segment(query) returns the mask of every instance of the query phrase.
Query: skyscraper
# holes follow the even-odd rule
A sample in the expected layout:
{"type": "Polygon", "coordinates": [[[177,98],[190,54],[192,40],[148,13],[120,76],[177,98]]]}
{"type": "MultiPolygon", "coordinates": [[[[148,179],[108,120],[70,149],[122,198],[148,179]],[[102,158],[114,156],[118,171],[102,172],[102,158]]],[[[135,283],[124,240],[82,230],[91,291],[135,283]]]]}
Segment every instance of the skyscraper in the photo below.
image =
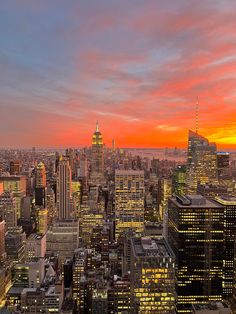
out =
{"type": "Polygon", "coordinates": [[[2,218],[1,216],[0,218],[0,264],[5,261],[6,257],[5,244],[5,222],[2,218]]]}
{"type": "Polygon", "coordinates": [[[120,235],[125,231],[131,229],[139,233],[143,232],[144,226],[144,171],[134,170],[115,170],[115,197],[116,229],[116,238],[120,235]]]}
{"type": "Polygon", "coordinates": [[[190,193],[196,193],[198,184],[218,184],[217,177],[217,164],[216,147],[215,143],[209,143],[208,139],[205,138],[197,133],[193,132],[194,131],[189,130],[188,145],[188,151],[187,174],[187,188],[190,193]]]}
{"type": "Polygon", "coordinates": [[[225,174],[225,170],[226,172],[229,168],[230,162],[230,153],[226,152],[217,152],[217,163],[218,175],[219,177],[225,174]]]}
{"type": "Polygon", "coordinates": [[[215,197],[217,202],[224,207],[224,245],[222,249],[224,249],[223,266],[223,295],[225,298],[232,297],[233,290],[234,274],[234,245],[236,238],[236,197],[224,196],[219,197],[215,197]]]}
{"type": "Polygon", "coordinates": [[[167,243],[164,239],[140,238],[133,238],[131,241],[131,299],[132,309],[131,313],[151,313],[155,314],[162,313],[170,314],[175,312],[175,257],[173,252],[167,243]]]}
{"type": "Polygon", "coordinates": [[[178,195],[185,195],[186,191],[186,166],[184,165],[178,165],[174,171],[173,174],[173,194],[178,195]]]}
{"type": "Polygon", "coordinates": [[[177,306],[178,313],[191,313],[191,304],[207,303],[222,299],[222,280],[223,258],[223,222],[224,210],[223,206],[213,201],[207,199],[200,195],[190,195],[188,196],[180,196],[172,197],[169,202],[168,223],[168,241],[176,256],[177,268],[177,293],[178,297],[177,306]]]}
{"type": "Polygon", "coordinates": [[[43,162],[40,162],[37,166],[35,170],[35,203],[37,206],[41,206],[45,207],[46,189],[46,171],[45,166],[43,162]]]}
{"type": "Polygon", "coordinates": [[[103,149],[103,138],[101,132],[99,131],[99,127],[98,122],[97,122],[95,131],[92,138],[92,153],[91,166],[91,170],[92,174],[101,174],[103,175],[104,168],[103,149]]]}
{"type": "Polygon", "coordinates": [[[72,214],[71,197],[71,170],[70,166],[69,161],[66,157],[61,157],[59,161],[57,173],[57,201],[58,219],[61,221],[66,220],[70,220],[74,218],[72,214]]]}
{"type": "Polygon", "coordinates": [[[6,230],[9,231],[14,229],[17,225],[17,215],[16,200],[11,191],[7,191],[1,194],[0,195],[0,216],[5,220],[6,224],[6,230]]]}

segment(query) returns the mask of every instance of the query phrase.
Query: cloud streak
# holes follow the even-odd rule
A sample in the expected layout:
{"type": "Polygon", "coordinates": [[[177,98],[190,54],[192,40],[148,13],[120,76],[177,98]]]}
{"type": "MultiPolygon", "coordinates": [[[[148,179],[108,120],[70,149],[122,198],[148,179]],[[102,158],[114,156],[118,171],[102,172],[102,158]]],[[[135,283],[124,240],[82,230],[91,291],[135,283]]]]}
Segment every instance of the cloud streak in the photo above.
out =
{"type": "Polygon", "coordinates": [[[1,7],[0,16],[0,110],[1,146],[56,146],[76,146],[89,145],[95,122],[99,120],[104,134],[105,142],[109,145],[114,137],[119,146],[186,146],[188,128],[194,128],[195,106],[196,97],[199,96],[199,131],[218,143],[219,147],[229,147],[236,148],[234,117],[236,113],[236,95],[235,91],[236,77],[236,4],[232,1],[208,0],[200,2],[183,0],[176,2],[170,0],[163,2],[158,0],[145,2],[141,1],[95,1],[78,2],[73,0],[65,5],[64,1],[58,0],[57,8],[46,0],[40,2],[21,0],[5,2],[1,7]]]}

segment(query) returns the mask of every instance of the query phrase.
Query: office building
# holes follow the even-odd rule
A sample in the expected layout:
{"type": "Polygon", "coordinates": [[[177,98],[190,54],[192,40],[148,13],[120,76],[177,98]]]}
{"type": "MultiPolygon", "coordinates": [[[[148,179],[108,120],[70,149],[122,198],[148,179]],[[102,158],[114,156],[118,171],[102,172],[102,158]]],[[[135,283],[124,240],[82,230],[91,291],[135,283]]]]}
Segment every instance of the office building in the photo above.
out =
{"type": "Polygon", "coordinates": [[[130,313],[131,311],[131,298],[130,285],[130,281],[128,277],[120,278],[116,277],[115,275],[110,285],[108,292],[108,313],[114,314],[119,313],[130,313]]]}
{"type": "Polygon", "coordinates": [[[0,303],[1,305],[5,298],[6,286],[7,282],[6,281],[6,270],[4,266],[2,264],[0,267],[0,303]]]}
{"type": "Polygon", "coordinates": [[[21,202],[22,198],[26,196],[26,177],[22,175],[18,176],[4,176],[0,177],[0,184],[2,181],[3,185],[3,188],[4,192],[9,191],[11,191],[12,192],[16,202],[16,207],[17,219],[21,218],[21,202]]]}
{"type": "Polygon", "coordinates": [[[191,313],[191,308],[192,304],[208,303],[212,301],[222,300],[223,259],[224,223],[224,210],[223,206],[214,201],[209,200],[200,195],[190,195],[186,196],[178,196],[170,198],[169,202],[168,221],[168,241],[176,256],[177,268],[177,293],[178,297],[177,304],[177,313],[191,313]]]}
{"type": "Polygon", "coordinates": [[[7,191],[0,194],[0,216],[5,220],[6,226],[6,231],[10,231],[14,229],[17,225],[17,210],[16,199],[11,191],[7,191]]]}
{"type": "Polygon", "coordinates": [[[217,162],[216,147],[215,143],[209,143],[208,139],[205,138],[197,133],[189,130],[188,145],[188,151],[187,174],[187,191],[191,193],[196,193],[198,184],[212,184],[214,185],[218,183],[217,168],[217,162]]]}
{"type": "Polygon", "coordinates": [[[2,218],[1,216],[0,219],[0,264],[1,264],[5,261],[6,257],[5,242],[5,222],[2,218]]]}
{"type": "Polygon", "coordinates": [[[96,212],[98,211],[94,211],[90,210],[92,211],[85,212],[81,214],[80,222],[79,227],[80,231],[80,235],[84,242],[84,243],[89,244],[91,240],[92,234],[91,232],[94,227],[97,226],[102,226],[104,223],[104,215],[101,213],[96,212]]]}
{"type": "Polygon", "coordinates": [[[46,235],[40,235],[32,233],[27,239],[26,242],[25,251],[26,261],[29,262],[35,259],[36,258],[43,258],[45,257],[46,249],[46,235]]]}
{"type": "Polygon", "coordinates": [[[81,201],[81,183],[78,181],[72,181],[72,202],[73,210],[75,214],[75,218],[78,218],[79,216],[80,207],[81,201]]]}
{"type": "Polygon", "coordinates": [[[223,175],[227,174],[227,170],[229,169],[230,163],[230,153],[228,152],[217,152],[217,163],[218,177],[225,176],[223,175]]]}
{"type": "Polygon", "coordinates": [[[25,245],[26,237],[25,233],[23,233],[21,229],[20,229],[13,232],[7,232],[5,236],[5,245],[7,256],[7,258],[13,262],[14,263],[23,262],[25,258],[25,245]]]}
{"type": "Polygon", "coordinates": [[[224,250],[223,263],[223,298],[231,298],[233,292],[234,270],[234,247],[236,239],[236,197],[226,196],[219,196],[215,198],[218,203],[224,208],[224,245],[222,249],[224,250]]]}
{"type": "Polygon", "coordinates": [[[92,292],[92,314],[102,314],[107,313],[108,309],[108,296],[107,289],[105,288],[94,288],[92,292]]]}
{"type": "Polygon", "coordinates": [[[35,288],[24,288],[21,293],[21,307],[24,312],[22,313],[26,314],[41,313],[45,313],[45,292],[43,289],[35,288]]]}
{"type": "Polygon", "coordinates": [[[46,233],[48,229],[48,210],[45,208],[41,207],[37,207],[35,210],[36,226],[36,232],[41,235],[47,234],[46,233]]]}
{"type": "Polygon", "coordinates": [[[173,176],[173,194],[178,195],[185,195],[186,193],[186,166],[184,165],[178,165],[174,171],[173,176]]]}
{"type": "Polygon", "coordinates": [[[35,170],[35,205],[45,207],[46,197],[46,171],[45,166],[43,162],[40,162],[37,166],[35,170]]]}
{"type": "Polygon", "coordinates": [[[25,263],[19,263],[14,266],[13,275],[14,273],[13,283],[14,287],[38,288],[40,287],[43,281],[45,273],[45,263],[44,259],[40,258],[37,261],[25,263]]]}
{"type": "Polygon", "coordinates": [[[66,220],[70,220],[74,218],[71,203],[71,170],[70,166],[69,161],[66,157],[60,157],[57,173],[57,202],[58,220],[61,221],[66,220]]]}
{"type": "Polygon", "coordinates": [[[46,240],[47,238],[46,245],[46,249],[47,253],[56,254],[60,255],[59,256],[59,262],[62,263],[64,262],[66,258],[70,258],[73,256],[74,250],[78,248],[79,232],[79,228],[78,221],[72,222],[74,221],[61,221],[56,223],[55,223],[51,226],[49,228],[46,235],[46,240]]]}
{"type": "Polygon", "coordinates": [[[76,300],[77,306],[77,307],[82,314],[84,309],[85,303],[84,305],[85,301],[84,280],[85,272],[87,268],[87,250],[85,249],[78,249],[77,251],[76,249],[73,267],[73,274],[72,291],[72,295],[74,300],[76,300]]]}
{"type": "Polygon", "coordinates": [[[123,235],[125,231],[131,229],[139,233],[143,232],[144,226],[144,172],[137,170],[115,170],[115,207],[116,239],[119,235],[123,235]]]}
{"type": "Polygon", "coordinates": [[[151,313],[155,314],[162,313],[175,313],[175,256],[168,244],[164,239],[140,238],[131,238],[131,270],[130,274],[131,286],[131,313],[151,313]]]}

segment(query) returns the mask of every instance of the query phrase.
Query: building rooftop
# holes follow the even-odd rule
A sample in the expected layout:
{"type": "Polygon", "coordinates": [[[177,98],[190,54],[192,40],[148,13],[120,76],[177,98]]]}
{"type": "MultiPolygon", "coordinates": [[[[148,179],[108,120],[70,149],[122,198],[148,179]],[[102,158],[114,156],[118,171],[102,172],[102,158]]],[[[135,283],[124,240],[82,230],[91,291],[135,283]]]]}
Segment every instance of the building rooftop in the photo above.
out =
{"type": "Polygon", "coordinates": [[[25,288],[23,287],[18,287],[12,286],[8,292],[6,293],[9,295],[14,295],[19,294],[20,295],[25,288]]]}
{"type": "Polygon", "coordinates": [[[201,304],[193,305],[193,309],[196,311],[203,310],[209,310],[207,311],[211,310],[213,311],[223,309],[229,309],[230,307],[230,305],[228,303],[224,302],[217,301],[215,302],[211,302],[207,304],[201,304]]]}
{"type": "Polygon", "coordinates": [[[217,201],[222,204],[225,205],[236,205],[236,197],[234,196],[226,195],[223,195],[216,197],[216,201],[217,201]]]}
{"type": "Polygon", "coordinates": [[[142,170],[115,170],[115,175],[144,175],[144,171],[142,170]]]}
{"type": "Polygon", "coordinates": [[[170,198],[170,199],[177,207],[182,208],[190,207],[193,208],[218,208],[222,206],[216,202],[212,200],[210,200],[201,195],[187,195],[185,196],[178,196],[170,198]]]}
{"type": "Polygon", "coordinates": [[[170,257],[174,257],[174,254],[167,242],[166,242],[164,238],[160,239],[147,237],[144,237],[140,238],[133,238],[131,239],[131,243],[135,257],[142,257],[140,256],[146,257],[159,257],[163,258],[165,257],[169,258],[170,257]]]}

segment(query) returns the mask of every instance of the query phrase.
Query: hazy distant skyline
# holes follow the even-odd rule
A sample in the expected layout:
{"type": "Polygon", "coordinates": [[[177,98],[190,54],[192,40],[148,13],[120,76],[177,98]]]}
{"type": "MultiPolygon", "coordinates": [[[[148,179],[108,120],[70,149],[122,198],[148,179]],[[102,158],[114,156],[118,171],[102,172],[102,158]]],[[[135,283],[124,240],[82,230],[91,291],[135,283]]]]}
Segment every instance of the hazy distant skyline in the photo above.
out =
{"type": "Polygon", "coordinates": [[[10,0],[1,2],[0,16],[0,147],[61,147],[89,145],[96,121],[99,121],[105,142],[109,147],[113,137],[119,147],[163,147],[168,146],[187,147],[187,129],[195,129],[195,109],[196,97],[199,96],[199,133],[217,143],[218,148],[236,148],[236,32],[236,2],[232,0],[225,1],[213,0],[200,1],[192,0],[165,1],[153,0],[146,1],[134,0],[87,1],[10,0]]]}

